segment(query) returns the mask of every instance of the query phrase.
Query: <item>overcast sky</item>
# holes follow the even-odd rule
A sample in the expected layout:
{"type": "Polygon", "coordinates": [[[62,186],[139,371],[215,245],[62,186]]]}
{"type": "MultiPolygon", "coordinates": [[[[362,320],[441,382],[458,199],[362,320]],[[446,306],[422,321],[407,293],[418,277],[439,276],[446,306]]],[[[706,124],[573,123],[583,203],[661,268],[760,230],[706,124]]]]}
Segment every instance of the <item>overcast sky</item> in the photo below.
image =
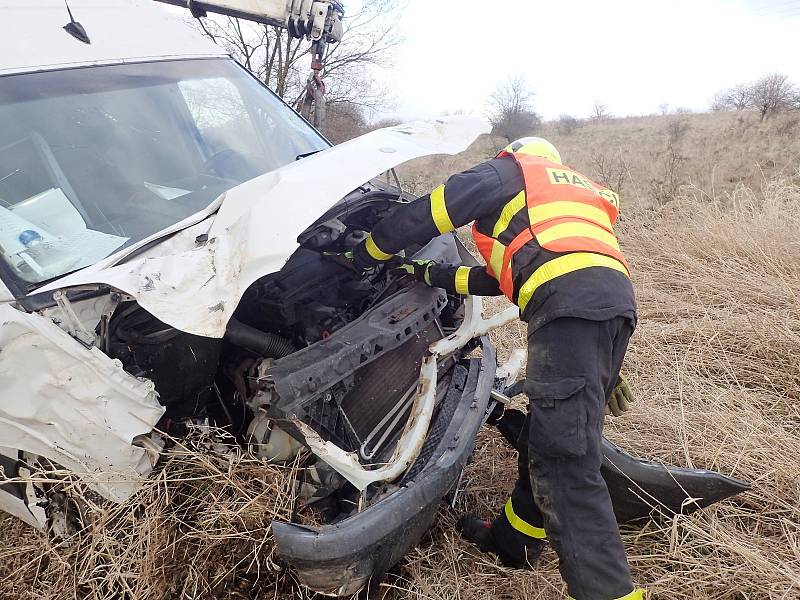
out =
{"type": "MultiPolygon", "coordinates": [[[[476,114],[486,113],[486,100],[496,86],[510,76],[523,75],[536,93],[535,107],[546,119],[565,114],[582,117],[589,115],[596,100],[607,104],[612,113],[619,116],[656,113],[661,102],[697,111],[707,109],[716,90],[746,82],[772,71],[784,72],[800,84],[800,0],[466,0],[398,0],[407,4],[398,24],[405,41],[399,49],[392,69],[376,73],[393,92],[396,115],[404,119],[421,118],[459,110],[476,114]]],[[[345,0],[345,7],[358,7],[360,0],[345,0]]],[[[179,15],[185,10],[165,7],[179,15]]]]}
{"type": "Polygon", "coordinates": [[[603,101],[615,115],[656,113],[660,103],[703,111],[717,89],[756,78],[769,71],[783,71],[800,83],[800,0],[561,0],[557,2],[532,0],[409,0],[401,22],[405,43],[398,53],[395,68],[385,75],[396,91],[397,111],[405,118],[431,116],[458,109],[479,113],[485,110],[485,100],[497,83],[511,75],[524,74],[536,94],[536,109],[549,119],[565,112],[579,117],[588,115],[595,100],[603,101]]]}

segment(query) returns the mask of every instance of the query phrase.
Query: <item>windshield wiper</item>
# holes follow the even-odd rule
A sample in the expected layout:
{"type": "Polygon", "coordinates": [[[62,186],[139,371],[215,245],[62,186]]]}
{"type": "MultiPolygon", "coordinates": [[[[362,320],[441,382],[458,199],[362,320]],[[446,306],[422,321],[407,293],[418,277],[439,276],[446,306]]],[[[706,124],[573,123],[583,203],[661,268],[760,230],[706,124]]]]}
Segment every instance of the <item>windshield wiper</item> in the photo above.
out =
{"type": "Polygon", "coordinates": [[[307,157],[313,155],[322,151],[322,149],[318,149],[320,150],[316,150],[309,152],[297,155],[295,161],[299,160],[307,157]]]}
{"type": "Polygon", "coordinates": [[[41,288],[51,283],[83,270],[87,268],[92,265],[88,265],[86,266],[80,267],[38,282],[28,284],[26,287],[26,291],[29,295],[35,293],[37,289],[41,288]]]}

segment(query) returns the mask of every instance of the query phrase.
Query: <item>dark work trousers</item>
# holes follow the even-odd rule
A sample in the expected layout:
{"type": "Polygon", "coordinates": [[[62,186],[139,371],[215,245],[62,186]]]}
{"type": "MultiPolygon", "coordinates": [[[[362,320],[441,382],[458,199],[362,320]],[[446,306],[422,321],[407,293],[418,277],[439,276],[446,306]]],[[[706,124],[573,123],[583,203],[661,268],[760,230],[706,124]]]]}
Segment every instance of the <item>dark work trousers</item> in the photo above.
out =
{"type": "Polygon", "coordinates": [[[606,321],[593,321],[576,318],[558,318],[534,331],[529,331],[527,375],[524,389],[529,398],[528,415],[516,446],[519,451],[519,477],[509,504],[493,524],[493,534],[497,542],[510,551],[519,551],[533,540],[519,531],[542,528],[559,557],[559,568],[571,596],[577,600],[610,600],[624,597],[634,589],[607,487],[600,473],[602,432],[606,403],[616,384],[633,326],[628,318],[620,317],[606,321]]]}

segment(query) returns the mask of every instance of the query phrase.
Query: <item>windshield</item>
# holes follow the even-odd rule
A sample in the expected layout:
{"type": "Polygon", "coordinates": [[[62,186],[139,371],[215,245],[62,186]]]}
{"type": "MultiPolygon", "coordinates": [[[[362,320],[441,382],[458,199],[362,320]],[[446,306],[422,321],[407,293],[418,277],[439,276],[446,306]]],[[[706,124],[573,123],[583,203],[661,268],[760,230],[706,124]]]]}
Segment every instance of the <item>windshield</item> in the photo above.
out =
{"type": "Polygon", "coordinates": [[[326,148],[328,143],[291,109],[230,59],[208,59],[105,66],[0,77],[0,252],[18,286],[23,289],[86,266],[178,222],[208,206],[220,194],[231,187],[296,160],[298,156],[326,148]]]}

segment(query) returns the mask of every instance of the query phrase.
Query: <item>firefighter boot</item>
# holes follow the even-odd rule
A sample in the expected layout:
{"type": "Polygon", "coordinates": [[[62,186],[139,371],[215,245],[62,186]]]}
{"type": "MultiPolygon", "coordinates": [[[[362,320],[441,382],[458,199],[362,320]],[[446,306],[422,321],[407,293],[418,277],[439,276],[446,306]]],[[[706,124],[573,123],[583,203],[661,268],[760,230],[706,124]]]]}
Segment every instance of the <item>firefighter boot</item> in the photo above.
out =
{"type": "Polygon", "coordinates": [[[493,522],[485,521],[475,515],[469,514],[462,517],[458,522],[458,528],[463,538],[477,545],[479,549],[483,552],[496,554],[504,565],[512,568],[527,569],[533,569],[544,546],[544,541],[525,536],[513,530],[503,514],[493,522]]]}

